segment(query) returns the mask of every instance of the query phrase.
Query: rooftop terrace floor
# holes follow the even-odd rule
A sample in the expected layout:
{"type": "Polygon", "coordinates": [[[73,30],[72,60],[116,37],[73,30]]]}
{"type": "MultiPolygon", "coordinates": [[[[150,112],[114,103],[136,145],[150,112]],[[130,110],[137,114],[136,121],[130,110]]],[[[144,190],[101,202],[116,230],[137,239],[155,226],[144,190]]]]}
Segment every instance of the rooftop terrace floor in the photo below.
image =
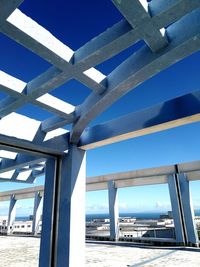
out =
{"type": "MultiPolygon", "coordinates": [[[[110,266],[119,267],[133,267],[146,266],[150,267],[155,266],[172,266],[188,266],[193,267],[200,266],[200,249],[183,249],[165,248],[139,247],[135,245],[131,246],[117,246],[108,244],[90,243],[86,243],[86,267],[112,267],[110,266]]],[[[40,239],[32,237],[8,237],[0,236],[0,266],[9,267],[38,267],[38,260],[40,239]]]]}

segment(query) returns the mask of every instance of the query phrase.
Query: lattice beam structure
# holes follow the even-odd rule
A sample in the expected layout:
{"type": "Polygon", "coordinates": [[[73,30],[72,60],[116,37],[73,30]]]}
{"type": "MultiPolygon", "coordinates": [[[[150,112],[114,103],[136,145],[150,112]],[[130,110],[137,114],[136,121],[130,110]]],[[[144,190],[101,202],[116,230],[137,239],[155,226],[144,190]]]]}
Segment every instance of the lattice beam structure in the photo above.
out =
{"type": "Polygon", "coordinates": [[[51,67],[27,83],[0,70],[0,91],[8,95],[0,101],[0,149],[17,152],[18,148],[20,151],[16,159],[2,158],[0,166],[0,172],[14,171],[11,178],[12,181],[17,181],[18,174],[30,171],[30,176],[27,181],[32,181],[44,172],[44,166],[38,171],[37,164],[52,155],[60,156],[67,152],[71,143],[78,145],[82,149],[88,149],[141,135],[174,127],[199,120],[199,91],[177,98],[174,92],[174,99],[168,99],[164,97],[161,104],[142,111],[133,113],[106,123],[87,128],[93,120],[116,101],[137,86],[166,68],[199,50],[200,46],[200,0],[164,0],[147,2],[143,0],[125,0],[121,1],[113,0],[114,4],[124,18],[120,21],[75,51],[57,39],[46,29],[19,10],[22,0],[0,0],[0,31],[12,39],[50,63],[51,67]],[[23,136],[1,130],[1,125],[7,125],[12,114],[19,120],[19,116],[15,111],[29,103],[53,113],[52,117],[41,121],[35,121],[36,126],[33,132],[33,138],[30,140],[23,136]],[[75,106],[52,95],[51,92],[60,86],[68,83],[72,78],[91,89],[91,93],[79,106],[75,106]],[[144,39],[145,44],[106,76],[94,67],[104,62],[137,43],[144,39]],[[73,124],[70,132],[61,132],[48,138],[48,132],[55,130],[59,132],[60,127],[73,124]],[[23,161],[23,154],[27,149],[32,151],[31,155],[25,156],[23,161]],[[185,106],[191,105],[192,101],[192,109],[186,111],[185,106]]]}
{"type": "Polygon", "coordinates": [[[0,151],[1,162],[0,175],[0,181],[4,181],[17,182],[21,183],[24,182],[29,183],[33,183],[38,176],[44,175],[45,171],[45,167],[46,157],[39,156],[35,156],[25,153],[16,153],[11,151],[1,150],[0,151]]]}
{"type": "Polygon", "coordinates": [[[106,92],[101,96],[97,96],[95,93],[90,95],[79,109],[80,117],[75,124],[71,136],[71,140],[76,143],[79,140],[82,133],[85,128],[93,119],[126,93],[127,93],[134,88],[149,78],[183,58],[199,50],[200,41],[199,37],[199,22],[196,17],[200,15],[199,10],[198,10],[192,14],[192,17],[184,17],[178,24],[176,28],[173,24],[166,30],[170,40],[171,38],[170,44],[165,48],[156,53],[152,53],[148,47],[144,47],[134,54],[113,71],[107,78],[109,85],[106,92]],[[194,31],[187,30],[187,26],[194,22],[196,22],[196,28],[194,23],[194,31]]]}

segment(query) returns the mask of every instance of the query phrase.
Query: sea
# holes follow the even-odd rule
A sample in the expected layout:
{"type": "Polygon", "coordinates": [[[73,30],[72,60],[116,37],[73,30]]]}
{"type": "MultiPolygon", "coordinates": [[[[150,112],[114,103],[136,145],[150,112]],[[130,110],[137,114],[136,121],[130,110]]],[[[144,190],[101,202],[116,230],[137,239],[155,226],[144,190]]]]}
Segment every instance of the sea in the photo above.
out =
{"type": "MultiPolygon", "coordinates": [[[[165,215],[168,213],[166,212],[139,212],[135,213],[120,213],[119,216],[122,217],[128,217],[140,219],[157,219],[161,216],[159,215],[165,215]]],[[[109,214],[105,213],[97,214],[86,214],[86,221],[88,222],[93,220],[94,219],[104,219],[109,218],[109,214]]],[[[16,221],[25,221],[30,220],[30,216],[17,216],[16,219],[16,221]]],[[[196,210],[198,211],[195,211],[195,216],[200,216],[200,210],[196,210]]]]}
{"type": "MultiPolygon", "coordinates": [[[[122,217],[128,217],[140,219],[159,219],[160,215],[167,215],[167,212],[139,212],[135,213],[119,213],[119,216],[122,217]]],[[[86,221],[92,221],[94,219],[100,219],[109,218],[109,214],[87,214],[86,217],[86,221]]],[[[200,210],[196,211],[195,212],[195,216],[200,216],[200,210]]]]}

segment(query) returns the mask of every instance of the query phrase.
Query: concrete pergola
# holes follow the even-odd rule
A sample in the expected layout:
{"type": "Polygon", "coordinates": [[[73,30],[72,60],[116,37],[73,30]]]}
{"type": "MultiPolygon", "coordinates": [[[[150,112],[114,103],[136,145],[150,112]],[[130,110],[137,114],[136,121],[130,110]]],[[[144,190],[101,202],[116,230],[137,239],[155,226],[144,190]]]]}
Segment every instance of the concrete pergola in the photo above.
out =
{"type": "MultiPolygon", "coordinates": [[[[1,32],[53,65],[39,76],[26,83],[0,70],[0,90],[7,96],[0,101],[0,139],[1,153],[0,178],[4,181],[22,182],[32,183],[37,176],[46,173],[44,196],[43,219],[39,266],[74,267],[84,265],[85,219],[85,158],[86,150],[108,144],[194,122],[200,121],[200,91],[165,99],[159,104],[92,127],[88,126],[95,118],[125,94],[156,74],[200,49],[200,0],[153,0],[149,3],[144,0],[112,0],[114,4],[125,18],[75,51],[55,38],[51,33],[21,12],[18,8],[23,0],[0,0],[0,28],[1,32]],[[91,89],[91,93],[79,106],[75,106],[51,95],[51,91],[63,84],[67,84],[71,79],[75,79],[91,89]],[[120,53],[140,40],[144,40],[146,44],[106,76],[93,67],[120,53]],[[53,116],[43,121],[37,121],[16,113],[16,110],[29,103],[51,112],[53,116]],[[73,125],[69,132],[61,128],[67,125],[73,125]],[[23,133],[17,131],[19,127],[23,128],[23,133]]],[[[169,182],[171,191],[172,203],[178,203],[176,199],[181,197],[177,190],[180,182],[188,189],[188,184],[184,174],[179,177],[172,175],[169,182]]],[[[110,182],[109,188],[115,193],[114,182],[110,182]]],[[[190,197],[185,197],[182,201],[188,205],[190,197]]],[[[15,205],[15,198],[13,198],[11,208],[15,205]]]]}
{"type": "MultiPolygon", "coordinates": [[[[200,180],[200,161],[192,162],[154,168],[130,171],[126,172],[114,173],[100,176],[90,177],[86,178],[86,191],[108,190],[110,225],[110,240],[118,240],[119,232],[119,228],[118,221],[119,217],[118,204],[118,189],[128,187],[143,186],[161,184],[168,184],[174,221],[176,235],[175,240],[171,240],[171,242],[183,245],[198,245],[199,242],[194,217],[194,211],[191,198],[189,186],[189,182],[192,181],[200,180]],[[173,193],[175,189],[177,193],[173,193]]],[[[44,186],[36,186],[34,187],[8,191],[0,193],[0,201],[10,201],[8,219],[8,231],[15,218],[17,200],[24,199],[34,198],[33,220],[32,231],[33,234],[37,234],[37,228],[42,214],[41,209],[41,201],[44,195],[44,186]]],[[[164,242],[169,242],[168,238],[161,240],[164,242]]]]}

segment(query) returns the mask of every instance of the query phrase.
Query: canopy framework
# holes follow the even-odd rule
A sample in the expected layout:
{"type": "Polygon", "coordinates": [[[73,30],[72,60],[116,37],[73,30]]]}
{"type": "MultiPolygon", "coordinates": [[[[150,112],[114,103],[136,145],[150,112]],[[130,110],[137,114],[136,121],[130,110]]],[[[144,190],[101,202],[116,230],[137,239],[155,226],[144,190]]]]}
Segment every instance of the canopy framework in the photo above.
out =
{"type": "MultiPolygon", "coordinates": [[[[68,150],[68,141],[86,149],[94,148],[99,134],[101,140],[96,146],[123,140],[135,136],[128,133],[133,131],[125,126],[116,127],[112,122],[108,122],[102,127],[97,125],[94,129],[86,126],[118,99],[141,83],[173,64],[199,50],[200,45],[199,30],[200,4],[198,0],[187,1],[183,0],[167,1],[162,0],[158,3],[154,0],[150,2],[137,0],[133,1],[125,0],[120,2],[113,0],[115,6],[125,18],[75,51],[55,38],[51,33],[21,12],[18,8],[23,1],[1,1],[0,3],[1,9],[1,24],[0,28],[1,32],[41,57],[53,65],[39,76],[26,83],[2,71],[0,73],[0,90],[7,96],[0,100],[0,113],[2,125],[6,124],[9,116],[13,115],[12,121],[17,109],[29,103],[53,113],[53,117],[37,122],[38,127],[34,137],[31,141],[19,136],[15,139],[15,134],[0,131],[2,145],[9,145],[14,143],[22,149],[23,146],[56,155],[68,150]],[[92,90],[90,95],[79,106],[75,106],[51,95],[53,90],[63,84],[67,86],[70,79],[75,79],[82,83],[92,90]],[[107,76],[97,70],[95,66],[116,55],[136,43],[143,39],[146,44],[118,66],[107,76]],[[60,127],[72,124],[72,131],[64,133],[60,132],[58,136],[46,141],[45,136],[53,130],[60,131],[60,127]],[[121,132],[128,135],[121,135],[121,132]]],[[[134,117],[143,117],[146,122],[150,119],[144,113],[136,113],[126,118],[129,125],[131,120],[135,121],[134,117]]],[[[192,120],[186,119],[191,116],[185,112],[182,117],[184,122],[199,121],[198,108],[195,109],[196,113],[192,120]]],[[[169,113],[174,115],[166,120],[172,128],[182,123],[172,123],[177,115],[174,109],[169,113]]],[[[166,129],[166,127],[159,126],[155,122],[155,131],[166,129]]],[[[155,117],[154,107],[145,113],[153,113],[152,122],[155,117]]],[[[190,99],[185,97],[184,106],[190,105],[190,99]]],[[[197,105],[198,107],[198,95],[193,95],[197,105]]],[[[168,104],[163,96],[163,106],[168,104]]],[[[161,112],[160,117],[166,117],[161,112]]],[[[141,125],[141,131],[146,126],[141,125]]],[[[173,100],[177,106],[177,100],[173,100]]],[[[184,112],[178,110],[179,114],[184,112]]]]}
{"type": "MultiPolygon", "coordinates": [[[[154,132],[159,131],[200,120],[199,92],[178,96],[174,91],[171,99],[167,99],[164,95],[160,104],[144,110],[128,114],[124,117],[100,125],[88,126],[99,115],[119,99],[142,83],[172,65],[200,50],[200,0],[153,0],[149,2],[142,0],[134,0],[112,1],[124,18],[110,28],[75,51],[56,38],[47,30],[20,11],[21,0],[0,0],[0,32],[4,34],[40,57],[52,65],[48,70],[26,83],[0,70],[0,90],[5,96],[0,101],[0,149],[7,152],[0,154],[0,180],[7,181],[33,183],[36,177],[46,173],[47,178],[44,193],[45,227],[48,231],[43,233],[41,245],[40,266],[61,266],[64,258],[68,261],[67,266],[79,266],[80,262],[69,253],[77,248],[70,238],[75,232],[72,226],[79,219],[83,222],[84,214],[80,212],[81,220],[72,212],[77,206],[75,199],[79,199],[79,192],[84,190],[85,167],[84,150],[154,132]],[[73,78],[91,90],[89,96],[77,107],[54,96],[52,92],[63,84],[67,86],[73,78]],[[106,76],[94,67],[104,62],[142,40],[145,44],[106,76]],[[40,109],[44,109],[54,115],[42,121],[37,121],[17,113],[18,109],[23,107],[29,103],[40,109]],[[69,235],[62,237],[63,227],[66,223],[69,235]],[[66,185],[65,168],[70,170],[67,176],[69,183],[69,189],[66,185]],[[21,179],[17,178],[25,173],[30,173],[26,178],[21,179]],[[52,253],[57,246],[63,248],[53,255],[52,253]],[[19,124],[23,129],[23,135],[18,129],[19,124]],[[70,131],[65,129],[67,125],[72,125],[70,131]],[[67,210],[70,219],[64,218],[67,210]],[[69,254],[66,259],[65,248],[69,254]],[[18,155],[12,155],[7,153],[14,152],[18,155]],[[8,172],[12,172],[8,178],[8,172]]],[[[81,243],[83,246],[84,227],[80,229],[81,243]]],[[[172,177],[171,184],[173,190],[177,182],[172,177]]],[[[84,208],[84,198],[78,209],[84,208]]],[[[183,186],[187,188],[186,181],[183,186]]]]}

